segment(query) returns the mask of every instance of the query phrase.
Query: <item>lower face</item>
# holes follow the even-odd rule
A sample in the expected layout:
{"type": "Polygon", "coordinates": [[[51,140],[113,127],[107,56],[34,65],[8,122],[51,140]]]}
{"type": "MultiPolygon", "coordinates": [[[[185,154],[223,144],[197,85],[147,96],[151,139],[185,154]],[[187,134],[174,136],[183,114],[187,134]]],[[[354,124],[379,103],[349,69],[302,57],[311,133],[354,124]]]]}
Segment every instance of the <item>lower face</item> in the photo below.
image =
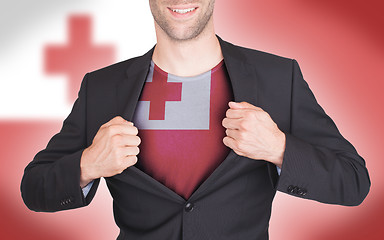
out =
{"type": "Polygon", "coordinates": [[[191,40],[199,36],[207,26],[212,19],[215,0],[149,0],[151,11],[156,24],[161,28],[170,39],[177,41],[191,40]]]}

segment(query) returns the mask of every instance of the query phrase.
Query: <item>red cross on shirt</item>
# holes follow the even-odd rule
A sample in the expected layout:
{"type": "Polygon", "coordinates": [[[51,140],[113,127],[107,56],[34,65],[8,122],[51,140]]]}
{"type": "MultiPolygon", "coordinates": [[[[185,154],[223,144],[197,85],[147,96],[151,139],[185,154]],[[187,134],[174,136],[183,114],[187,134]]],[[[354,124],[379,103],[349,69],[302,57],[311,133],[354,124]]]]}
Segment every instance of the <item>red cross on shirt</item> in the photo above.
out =
{"type": "Polygon", "coordinates": [[[167,82],[168,77],[167,74],[162,74],[160,69],[155,65],[156,69],[153,74],[152,82],[146,82],[141,97],[141,101],[150,101],[149,116],[149,120],[165,120],[165,105],[166,101],[181,101],[182,87],[182,83],[167,82]]]}

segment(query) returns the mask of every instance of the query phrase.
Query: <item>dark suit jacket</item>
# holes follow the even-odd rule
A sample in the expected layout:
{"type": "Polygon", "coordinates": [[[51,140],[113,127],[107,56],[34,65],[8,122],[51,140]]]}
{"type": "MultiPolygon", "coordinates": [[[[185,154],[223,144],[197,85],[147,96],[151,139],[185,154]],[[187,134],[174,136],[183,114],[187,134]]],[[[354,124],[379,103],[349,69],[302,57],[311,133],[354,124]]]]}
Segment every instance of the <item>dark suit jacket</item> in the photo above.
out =
{"type": "MultiPolygon", "coordinates": [[[[187,201],[134,166],[130,167],[120,174],[106,179],[107,184],[114,201],[115,220],[121,231],[118,239],[200,239],[241,240],[256,239],[268,239],[268,226],[272,201],[277,190],[299,197],[310,199],[325,203],[348,205],[359,205],[369,192],[370,182],[364,160],[359,156],[352,145],[341,136],[335,125],[318,104],[303,77],[296,61],[257,51],[235,46],[219,38],[236,101],[245,101],[262,108],[269,113],[278,126],[286,135],[286,148],[280,178],[274,165],[265,161],[248,159],[237,155],[232,151],[215,171],[192,195],[187,201]]],[[[99,181],[95,181],[88,195],[85,199],[79,186],[80,160],[83,150],[90,145],[100,126],[114,117],[119,115],[126,119],[131,120],[148,72],[153,49],[143,56],[131,59],[88,74],[84,78],[76,101],[70,114],[64,122],[61,131],[52,138],[45,149],[38,153],[30,164],[26,167],[21,186],[22,196],[27,206],[34,211],[57,211],[87,206],[94,197],[99,181]]]]}

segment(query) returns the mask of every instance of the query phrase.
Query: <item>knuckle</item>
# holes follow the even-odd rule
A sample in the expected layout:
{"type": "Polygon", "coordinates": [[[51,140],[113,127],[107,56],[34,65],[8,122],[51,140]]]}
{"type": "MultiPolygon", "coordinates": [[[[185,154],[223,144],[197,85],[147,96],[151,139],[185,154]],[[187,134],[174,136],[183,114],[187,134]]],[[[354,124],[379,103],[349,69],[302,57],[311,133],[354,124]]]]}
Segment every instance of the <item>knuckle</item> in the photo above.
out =
{"type": "Polygon", "coordinates": [[[259,118],[264,121],[270,118],[270,116],[267,112],[263,111],[259,113],[259,118]]]}
{"type": "Polygon", "coordinates": [[[117,174],[121,174],[125,169],[125,166],[121,165],[117,170],[116,168],[117,174]]]}
{"type": "Polygon", "coordinates": [[[111,138],[112,145],[113,143],[114,145],[120,143],[121,141],[122,136],[120,135],[112,135],[111,138]]]}
{"type": "Polygon", "coordinates": [[[240,142],[236,141],[235,140],[234,144],[233,144],[235,149],[240,150],[242,145],[241,144],[240,142]]]}
{"type": "Polygon", "coordinates": [[[121,116],[117,116],[112,119],[112,120],[118,122],[125,121],[121,116]]]}
{"type": "Polygon", "coordinates": [[[244,152],[243,144],[239,143],[238,144],[236,148],[236,150],[240,152],[244,152]]]}
{"type": "Polygon", "coordinates": [[[113,169],[111,173],[112,174],[107,174],[110,175],[112,175],[110,176],[121,174],[123,170],[119,168],[115,168],[117,169],[113,169]]]}
{"type": "Polygon", "coordinates": [[[239,128],[244,130],[245,129],[249,128],[248,127],[248,122],[245,120],[243,120],[239,122],[239,128]]]}
{"type": "Polygon", "coordinates": [[[267,113],[263,111],[264,112],[261,112],[259,113],[261,118],[265,118],[269,116],[268,115],[267,113]]]}
{"type": "Polygon", "coordinates": [[[239,139],[242,140],[246,140],[248,135],[246,131],[239,131],[239,139]]]}
{"type": "Polygon", "coordinates": [[[135,163],[136,165],[138,158],[137,160],[137,156],[130,156],[127,158],[130,166],[134,165],[135,163]]]}
{"type": "Polygon", "coordinates": [[[255,113],[252,111],[246,111],[244,114],[245,118],[249,119],[253,119],[255,117],[255,113]]]}
{"type": "Polygon", "coordinates": [[[115,160],[115,169],[118,170],[122,168],[123,166],[123,162],[121,161],[121,157],[117,157],[116,155],[115,160]]]}
{"type": "Polygon", "coordinates": [[[244,156],[246,155],[242,152],[238,150],[235,150],[235,153],[240,156],[244,156]]]}
{"type": "Polygon", "coordinates": [[[111,151],[111,154],[117,163],[119,164],[119,161],[120,153],[119,149],[115,148],[111,151]]]}
{"type": "Polygon", "coordinates": [[[107,130],[110,124],[109,122],[105,123],[104,124],[100,126],[99,131],[103,131],[101,130],[106,131],[107,130]]]}
{"type": "Polygon", "coordinates": [[[257,110],[260,111],[265,112],[265,110],[263,108],[259,107],[257,107],[257,110]]]}
{"type": "Polygon", "coordinates": [[[108,135],[111,136],[112,136],[118,132],[118,126],[116,125],[110,125],[107,127],[108,135]]]}
{"type": "Polygon", "coordinates": [[[129,126],[134,126],[134,123],[127,120],[123,120],[125,121],[123,123],[129,126]]]}
{"type": "Polygon", "coordinates": [[[236,141],[232,141],[231,145],[230,143],[230,148],[233,150],[238,151],[239,150],[239,146],[237,145],[239,145],[236,141]]]}
{"type": "Polygon", "coordinates": [[[113,171],[119,171],[121,169],[120,165],[121,167],[121,162],[118,158],[114,158],[116,159],[114,160],[112,165],[110,166],[112,167],[113,171]]]}
{"type": "Polygon", "coordinates": [[[126,162],[122,157],[119,161],[118,168],[119,166],[119,169],[123,170],[127,167],[127,163],[126,162]]]}

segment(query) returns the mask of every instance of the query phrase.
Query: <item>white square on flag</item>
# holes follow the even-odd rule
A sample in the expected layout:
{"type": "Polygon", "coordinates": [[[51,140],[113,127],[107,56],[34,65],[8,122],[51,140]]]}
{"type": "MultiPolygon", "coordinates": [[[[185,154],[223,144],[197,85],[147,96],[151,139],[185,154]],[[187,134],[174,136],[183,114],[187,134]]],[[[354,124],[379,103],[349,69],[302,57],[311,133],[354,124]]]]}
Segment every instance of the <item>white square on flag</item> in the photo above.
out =
{"type": "MultiPolygon", "coordinates": [[[[210,110],[210,97],[211,75],[211,71],[207,72],[194,77],[179,77],[174,75],[168,74],[167,82],[182,83],[181,101],[165,101],[165,115],[164,120],[149,120],[151,101],[138,101],[138,102],[133,120],[134,124],[140,129],[157,130],[209,130],[210,110]]],[[[153,76],[153,68],[152,66],[149,73],[146,82],[152,82],[153,76]]],[[[154,89],[153,91],[161,91],[161,89],[154,89]]]]}

